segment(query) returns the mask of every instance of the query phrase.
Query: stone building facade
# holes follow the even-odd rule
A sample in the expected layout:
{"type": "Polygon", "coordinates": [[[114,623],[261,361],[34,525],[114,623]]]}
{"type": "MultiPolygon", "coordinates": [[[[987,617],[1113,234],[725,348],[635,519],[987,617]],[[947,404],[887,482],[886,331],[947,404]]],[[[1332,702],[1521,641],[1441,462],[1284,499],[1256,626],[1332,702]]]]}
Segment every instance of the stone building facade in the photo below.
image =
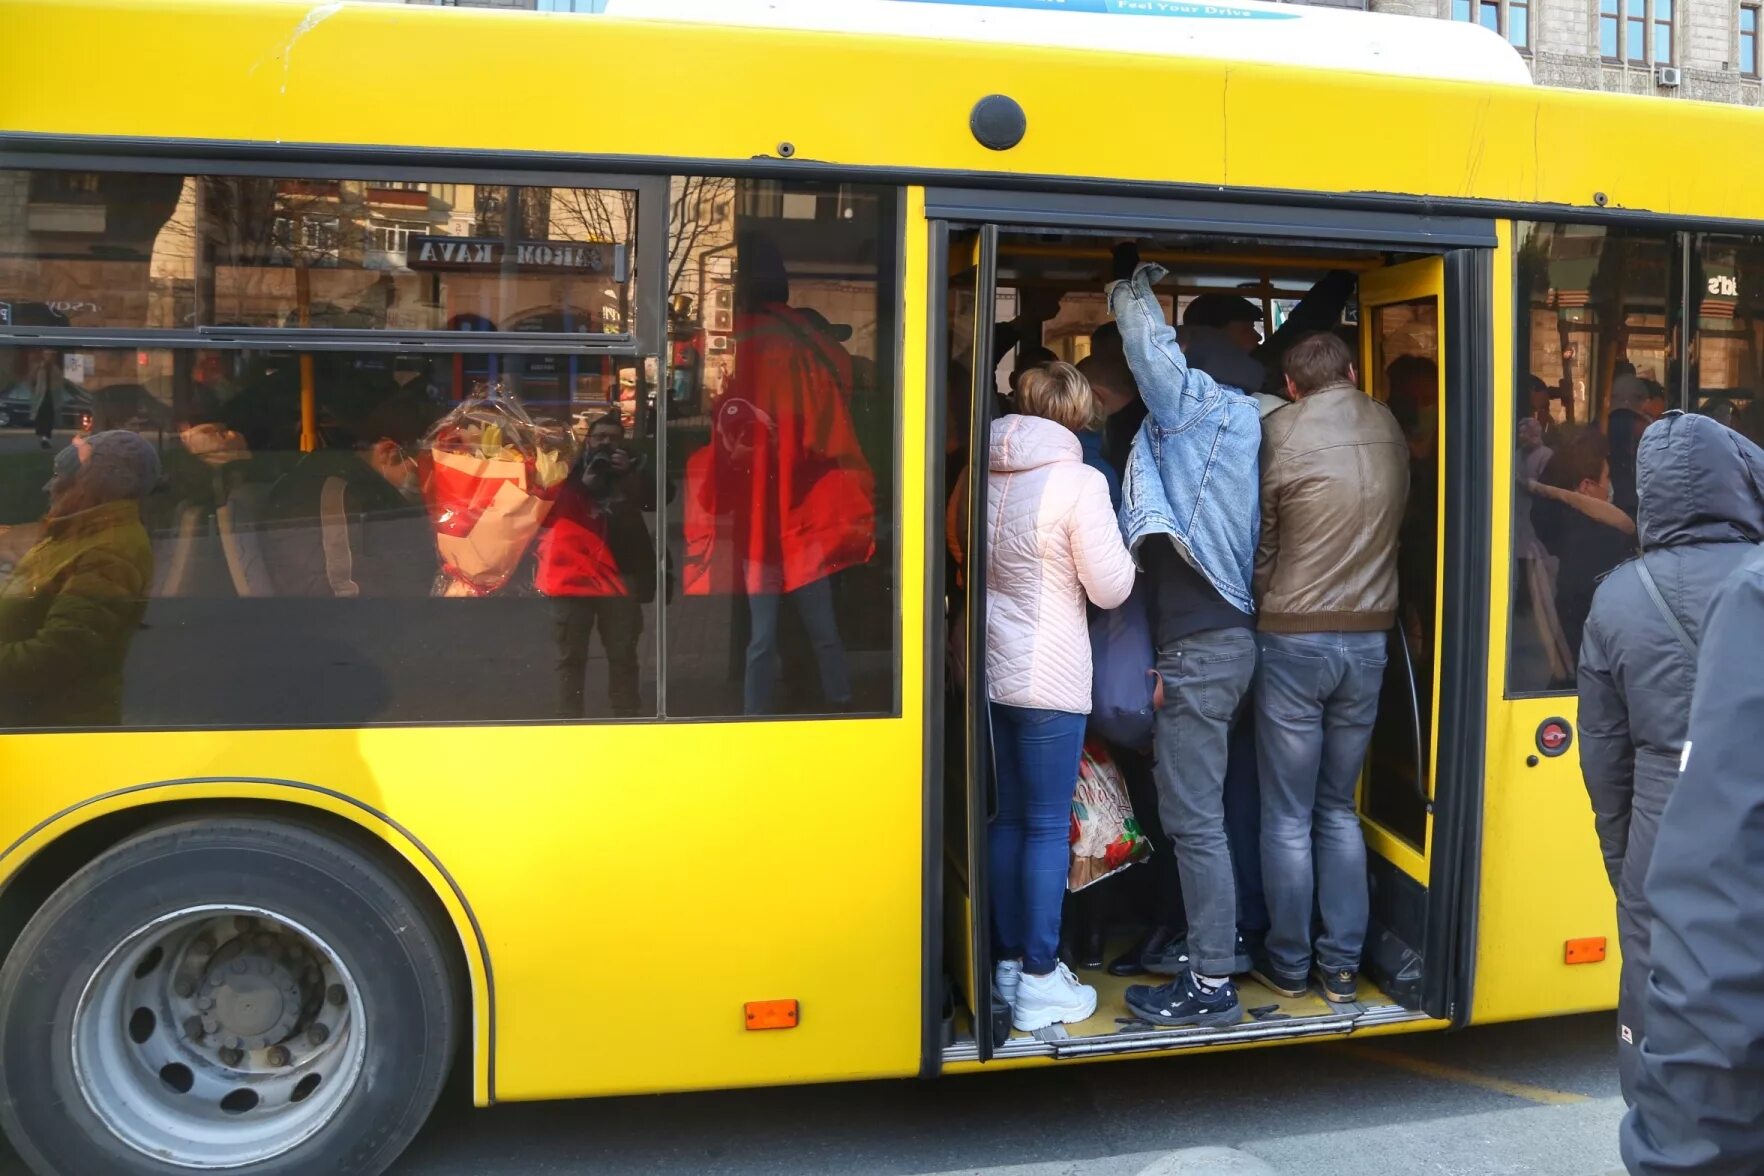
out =
{"type": "Polygon", "coordinates": [[[1759,10],[1756,5],[1734,0],[1365,0],[1372,11],[1446,19],[1477,20],[1506,36],[1527,58],[1537,81],[1547,85],[1754,105],[1764,104],[1764,87],[1759,80],[1759,10]]]}

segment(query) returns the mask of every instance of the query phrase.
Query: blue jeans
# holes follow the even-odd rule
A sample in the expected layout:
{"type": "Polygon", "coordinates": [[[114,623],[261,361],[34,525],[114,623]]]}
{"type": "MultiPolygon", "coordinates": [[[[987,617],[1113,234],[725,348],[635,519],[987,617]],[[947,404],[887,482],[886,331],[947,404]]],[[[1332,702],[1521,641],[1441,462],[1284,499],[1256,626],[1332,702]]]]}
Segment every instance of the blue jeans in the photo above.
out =
{"type": "Polygon", "coordinates": [[[1224,819],[1237,889],[1237,929],[1253,952],[1260,949],[1267,935],[1268,919],[1261,865],[1260,836],[1261,816],[1253,699],[1242,711],[1231,732],[1224,788],[1224,819]]]}
{"type": "Polygon", "coordinates": [[[790,601],[806,632],[817,663],[824,701],[836,712],[848,709],[852,700],[852,689],[836,618],[830,579],[822,578],[783,595],[755,594],[748,597],[751,632],[747,648],[744,693],[744,714],[765,715],[774,713],[774,697],[783,670],[779,647],[779,628],[782,600],[790,601]]]}
{"type": "Polygon", "coordinates": [[[1197,974],[1218,977],[1229,976],[1234,969],[1237,891],[1228,839],[1225,797],[1230,734],[1256,669],[1256,640],[1250,629],[1232,628],[1197,632],[1159,645],[1157,667],[1165,682],[1165,702],[1156,715],[1155,764],[1160,822],[1173,848],[1180,876],[1188,933],[1188,946],[1197,974]]]}
{"type": "Polygon", "coordinates": [[[1265,895],[1271,922],[1265,952],[1279,973],[1299,976],[1311,968],[1313,906],[1321,912],[1322,935],[1315,944],[1316,963],[1325,971],[1358,970],[1369,917],[1366,850],[1354,799],[1375,720],[1385,667],[1388,633],[1382,632],[1259,634],[1261,657],[1255,688],[1257,753],[1262,815],[1261,845],[1265,895]]]}
{"type": "Polygon", "coordinates": [[[1062,906],[1068,877],[1071,809],[1076,787],[1086,722],[1085,715],[991,703],[998,809],[988,829],[989,885],[995,959],[1022,958],[1025,972],[1041,976],[1053,970],[1057,959],[1062,906]]]}

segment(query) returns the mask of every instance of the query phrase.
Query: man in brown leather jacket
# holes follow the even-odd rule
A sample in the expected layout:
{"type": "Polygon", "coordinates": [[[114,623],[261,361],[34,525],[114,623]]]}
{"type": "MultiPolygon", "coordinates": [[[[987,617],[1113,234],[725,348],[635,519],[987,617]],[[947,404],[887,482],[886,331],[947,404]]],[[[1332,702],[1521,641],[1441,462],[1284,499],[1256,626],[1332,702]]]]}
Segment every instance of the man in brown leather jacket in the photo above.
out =
{"type": "Polygon", "coordinates": [[[1326,998],[1339,1003],[1354,1001],[1368,912],[1365,848],[1355,808],[1355,788],[1372,732],[1398,600],[1397,545],[1409,487],[1409,452],[1404,433],[1390,411],[1358,389],[1351,352],[1335,335],[1320,332],[1297,341],[1283,358],[1291,404],[1263,419],[1261,525],[1254,572],[1260,660],[1254,691],[1262,812],[1262,864],[1271,928],[1255,976],[1278,993],[1304,994],[1313,963],[1326,998]],[[1322,935],[1312,947],[1313,897],[1322,914],[1322,935]]]}

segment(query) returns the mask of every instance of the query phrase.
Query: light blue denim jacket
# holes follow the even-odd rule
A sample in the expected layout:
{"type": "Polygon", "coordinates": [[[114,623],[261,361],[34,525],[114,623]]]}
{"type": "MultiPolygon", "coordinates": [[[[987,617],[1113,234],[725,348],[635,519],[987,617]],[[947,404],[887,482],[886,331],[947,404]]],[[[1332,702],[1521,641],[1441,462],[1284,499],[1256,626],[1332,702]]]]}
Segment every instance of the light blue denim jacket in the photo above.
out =
{"type": "Polygon", "coordinates": [[[1130,281],[1115,281],[1106,290],[1111,311],[1119,327],[1127,361],[1149,413],[1131,447],[1118,519],[1134,556],[1147,536],[1167,535],[1230,605],[1253,615],[1252,575],[1260,521],[1260,420],[1256,400],[1239,389],[1223,387],[1204,372],[1189,367],[1151,286],[1167,272],[1150,262],[1139,267],[1130,281]]]}

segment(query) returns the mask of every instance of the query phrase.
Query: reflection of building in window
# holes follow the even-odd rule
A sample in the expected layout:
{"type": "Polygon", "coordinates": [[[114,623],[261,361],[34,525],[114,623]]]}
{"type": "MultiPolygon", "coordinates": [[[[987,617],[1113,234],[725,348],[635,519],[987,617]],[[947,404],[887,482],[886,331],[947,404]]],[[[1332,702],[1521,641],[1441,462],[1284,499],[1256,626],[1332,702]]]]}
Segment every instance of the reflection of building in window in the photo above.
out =
{"type": "Polygon", "coordinates": [[[1613,380],[1630,364],[1639,378],[1665,384],[1671,382],[1672,335],[1677,314],[1673,291],[1673,243],[1671,237],[1624,234],[1593,226],[1533,225],[1522,246],[1521,281],[1529,296],[1530,313],[1521,318],[1521,354],[1527,358],[1526,375],[1535,375],[1553,390],[1558,420],[1600,424],[1613,380]]]}
{"type": "Polygon", "coordinates": [[[393,222],[373,222],[367,228],[367,247],[364,263],[365,268],[402,268],[406,266],[409,240],[412,235],[446,235],[445,227],[422,224],[409,224],[393,222]]]}

